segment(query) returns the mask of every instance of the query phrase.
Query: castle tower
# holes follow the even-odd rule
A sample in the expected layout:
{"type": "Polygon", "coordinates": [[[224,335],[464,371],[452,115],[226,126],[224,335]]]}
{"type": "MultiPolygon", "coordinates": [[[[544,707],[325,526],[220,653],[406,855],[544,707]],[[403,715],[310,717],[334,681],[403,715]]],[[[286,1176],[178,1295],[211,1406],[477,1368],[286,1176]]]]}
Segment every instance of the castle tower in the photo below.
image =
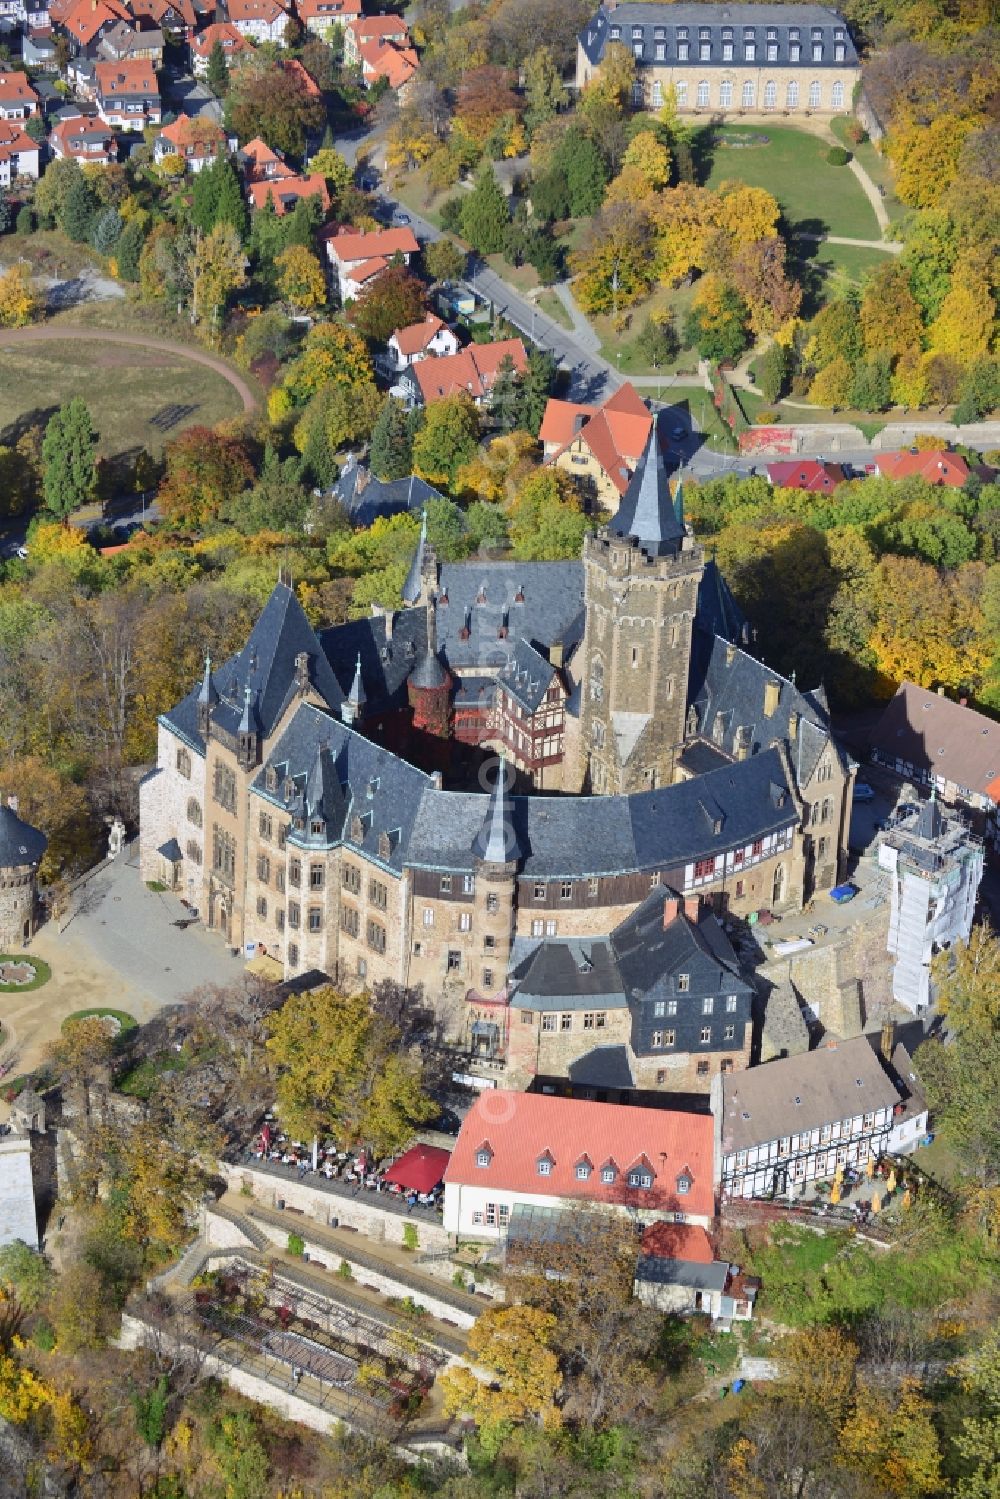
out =
{"type": "Polygon", "coordinates": [[[590,789],[599,794],[627,793],[672,784],[676,757],[683,742],[691,639],[705,557],[683,521],[682,500],[675,509],[655,427],[618,510],[608,527],[584,542],[586,624],[581,660],[581,739],[579,754],[590,789]]]}
{"type": "Polygon", "coordinates": [[[416,662],[407,680],[407,692],[413,716],[413,727],[417,731],[443,741],[449,740],[451,723],[450,697],[452,678],[439,657],[437,646],[436,606],[432,600],[427,605],[427,646],[416,662]]]}
{"type": "Polygon", "coordinates": [[[487,998],[501,990],[506,981],[515,926],[517,870],[524,853],[515,827],[513,801],[509,794],[506,760],[501,753],[497,774],[483,824],[473,843],[475,861],[475,930],[481,934],[482,947],[479,971],[473,973],[474,987],[487,998]]]}
{"type": "Polygon", "coordinates": [[[9,951],[19,949],[29,941],[35,930],[36,918],[36,882],[38,867],[47,847],[48,840],[44,834],[20,818],[16,811],[16,801],[12,798],[9,805],[0,804],[0,949],[9,951]]]}

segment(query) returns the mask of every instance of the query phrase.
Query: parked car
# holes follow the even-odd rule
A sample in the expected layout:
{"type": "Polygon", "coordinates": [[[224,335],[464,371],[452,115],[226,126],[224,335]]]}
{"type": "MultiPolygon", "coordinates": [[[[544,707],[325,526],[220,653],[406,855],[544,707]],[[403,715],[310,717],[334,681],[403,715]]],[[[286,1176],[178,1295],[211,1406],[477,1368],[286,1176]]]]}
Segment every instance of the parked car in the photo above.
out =
{"type": "Polygon", "coordinates": [[[872,801],[876,795],[873,790],[867,783],[861,782],[856,782],[854,789],[854,800],[860,802],[865,802],[872,801]]]}
{"type": "Polygon", "coordinates": [[[833,901],[838,904],[844,904],[849,902],[854,899],[859,892],[859,888],[852,883],[848,882],[832,888],[830,892],[830,896],[833,901]]]}

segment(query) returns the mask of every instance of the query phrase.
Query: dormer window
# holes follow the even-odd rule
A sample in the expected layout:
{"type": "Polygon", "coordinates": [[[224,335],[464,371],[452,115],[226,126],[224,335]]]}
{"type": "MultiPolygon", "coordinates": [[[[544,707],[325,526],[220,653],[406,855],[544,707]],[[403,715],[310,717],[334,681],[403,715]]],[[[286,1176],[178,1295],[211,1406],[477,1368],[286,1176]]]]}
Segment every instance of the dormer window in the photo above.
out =
{"type": "Polygon", "coordinates": [[[537,1172],[539,1176],[547,1177],[551,1175],[554,1164],[554,1160],[550,1154],[547,1152],[537,1159],[537,1172]]]}
{"type": "Polygon", "coordinates": [[[635,1188],[648,1189],[652,1188],[653,1180],[652,1174],[647,1170],[639,1168],[631,1170],[628,1175],[628,1182],[629,1186],[635,1188]]]}
{"type": "Polygon", "coordinates": [[[312,835],[322,835],[325,829],[325,823],[321,820],[317,819],[313,819],[310,824],[310,828],[312,835]]]}
{"type": "Polygon", "coordinates": [[[601,1169],[601,1182],[605,1185],[612,1185],[615,1181],[617,1177],[617,1169],[614,1163],[609,1161],[604,1164],[601,1169]]]}
{"type": "Polygon", "coordinates": [[[379,856],[384,859],[388,859],[391,855],[392,849],[392,844],[390,836],[387,832],[383,832],[380,836],[379,841],[379,856]]]}
{"type": "Polygon", "coordinates": [[[272,766],[267,766],[265,774],[265,781],[266,789],[273,792],[277,790],[278,778],[276,769],[272,766]]]}
{"type": "Polygon", "coordinates": [[[493,1153],[489,1146],[484,1144],[477,1150],[476,1157],[476,1162],[477,1168],[484,1169],[489,1168],[493,1157],[493,1153]]]}
{"type": "Polygon", "coordinates": [[[359,844],[363,842],[364,836],[364,824],[360,815],[356,815],[352,818],[351,825],[351,838],[354,843],[359,844]]]}
{"type": "Polygon", "coordinates": [[[676,1185],[678,1194],[685,1195],[689,1193],[692,1185],[691,1179],[687,1174],[682,1174],[677,1179],[676,1185]]]}
{"type": "Polygon", "coordinates": [[[679,993],[685,993],[689,991],[690,983],[690,975],[686,973],[682,973],[677,976],[677,989],[679,993]]]}
{"type": "Polygon", "coordinates": [[[588,1157],[583,1157],[576,1163],[575,1170],[576,1180],[585,1181],[589,1180],[593,1170],[592,1164],[588,1157]]]}
{"type": "Polygon", "coordinates": [[[620,26],[612,26],[609,33],[611,41],[618,41],[621,37],[621,30],[620,26]]]}
{"type": "Polygon", "coordinates": [[[286,801],[291,800],[294,796],[296,791],[294,780],[290,777],[286,777],[283,788],[283,794],[286,801]]]}

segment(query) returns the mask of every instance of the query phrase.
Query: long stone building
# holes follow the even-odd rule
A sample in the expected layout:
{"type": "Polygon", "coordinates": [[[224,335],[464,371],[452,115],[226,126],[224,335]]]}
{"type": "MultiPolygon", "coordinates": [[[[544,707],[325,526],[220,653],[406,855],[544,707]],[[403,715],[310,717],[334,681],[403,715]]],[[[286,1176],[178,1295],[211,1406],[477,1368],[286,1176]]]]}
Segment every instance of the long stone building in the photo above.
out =
{"type": "Polygon", "coordinates": [[[439,564],[422,536],[404,591],[406,607],[316,633],[288,583],[279,582],[242,651],[218,668],[207,661],[203,680],[159,720],[158,763],[141,787],[141,872],[183,893],[231,946],[276,958],[285,976],[321,969],[342,985],[359,987],[386,978],[424,987],[450,1037],[467,1042],[477,1021],[508,1027],[513,943],[611,935],[663,884],[690,910],[701,900],[721,915],[792,909],[837,878],[850,816],[852,768],[833,741],[822,693],[806,693],[753,658],[739,641],[747,630],[720,576],[704,559],[671,496],[654,437],[609,528],[586,541],[584,562],[439,564]],[[454,756],[482,758],[481,790],[452,789],[454,756]]]}
{"type": "Polygon", "coordinates": [[[632,53],[636,67],[633,103],[637,108],[661,109],[672,90],[680,112],[719,115],[753,112],[832,114],[850,111],[860,74],[859,58],[844,19],[834,10],[821,5],[711,4],[657,4],[628,2],[601,7],[578,38],[576,85],[581,88],[600,71],[608,46],[618,45],[632,53]]]}

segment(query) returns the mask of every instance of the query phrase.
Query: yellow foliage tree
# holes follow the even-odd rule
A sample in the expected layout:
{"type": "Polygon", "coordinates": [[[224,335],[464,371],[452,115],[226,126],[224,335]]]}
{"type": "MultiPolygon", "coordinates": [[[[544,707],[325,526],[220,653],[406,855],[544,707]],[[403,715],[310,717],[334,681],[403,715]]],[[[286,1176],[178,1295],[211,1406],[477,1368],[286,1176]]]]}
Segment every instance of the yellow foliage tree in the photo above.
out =
{"type": "Polygon", "coordinates": [[[762,188],[726,181],[719,188],[716,211],[717,224],[730,237],[734,250],[758,241],[776,236],[781,209],[778,203],[771,193],[762,188]]]}
{"type": "Polygon", "coordinates": [[[581,99],[581,106],[585,113],[608,107],[621,115],[631,106],[636,75],[635,61],[631,52],[620,43],[612,42],[607,46],[599,72],[585,85],[581,99]]]}
{"type": "Polygon", "coordinates": [[[914,123],[890,133],[888,141],[888,153],[893,162],[896,174],[895,183],[897,195],[902,201],[915,208],[934,207],[958,176],[961,150],[966,138],[985,123],[981,116],[964,117],[944,112],[929,123],[914,123]]]}
{"type": "Polygon", "coordinates": [[[796,1403],[813,1406],[840,1421],[849,1409],[859,1353],[857,1345],[838,1329],[830,1326],[819,1326],[801,1330],[787,1337],[780,1350],[781,1375],[780,1392],[783,1397],[796,1403]]]}
{"type": "Polygon", "coordinates": [[[653,218],[656,237],[655,256],[656,273],[662,282],[671,284],[695,270],[704,268],[707,245],[717,225],[718,197],[711,190],[688,183],[682,183],[659,194],[653,218]]]}
{"type": "Polygon", "coordinates": [[[943,574],[917,559],[889,556],[883,558],[875,574],[876,622],[869,642],[879,671],[892,691],[905,679],[923,686],[942,685],[950,689],[979,680],[988,667],[993,654],[975,588],[969,588],[965,568],[943,574]]]}
{"type": "Polygon", "coordinates": [[[157,165],[157,169],[161,175],[169,180],[176,181],[185,175],[186,167],[184,158],[176,153],[168,153],[162,157],[157,165]]]}
{"type": "Polygon", "coordinates": [[[670,152],[653,131],[643,130],[636,133],[627,147],[622,160],[623,167],[636,168],[652,192],[660,190],[668,186],[671,166],[670,152]]]}
{"type": "Polygon", "coordinates": [[[488,1309],[476,1322],[468,1337],[469,1354],[477,1364],[490,1372],[497,1389],[479,1379],[466,1367],[451,1368],[441,1379],[446,1414],[467,1413],[484,1429],[535,1422],[550,1430],[561,1426],[561,1413],[557,1403],[562,1384],[558,1361],[550,1345],[557,1321],[554,1315],[529,1306],[515,1305],[488,1309]]]}
{"type": "Polygon", "coordinates": [[[218,223],[207,236],[200,237],[193,252],[191,273],[192,289],[192,320],[205,326],[214,325],[231,292],[246,284],[246,259],[237,230],[228,223],[218,223]]]}
{"type": "Polygon", "coordinates": [[[840,1434],[840,1452],[848,1465],[872,1480],[880,1493],[886,1493],[898,1499],[918,1499],[941,1491],[941,1454],[932,1418],[932,1407],[914,1380],[905,1379],[895,1400],[884,1390],[867,1383],[859,1385],[853,1409],[840,1434]]]}
{"type": "Polygon", "coordinates": [[[950,355],[967,367],[988,356],[996,327],[997,304],[991,292],[991,281],[988,267],[981,254],[974,252],[959,259],[953,270],[951,287],[944,299],[937,317],[929,329],[928,339],[931,352],[950,355]]]}
{"type": "Polygon", "coordinates": [[[31,283],[29,267],[19,262],[0,275],[0,326],[11,327],[25,326],[33,320],[40,305],[31,283]]]}
{"type": "Polygon", "coordinates": [[[927,383],[925,359],[917,350],[910,350],[902,355],[897,362],[891,378],[891,395],[894,403],[909,408],[916,408],[925,404],[927,399],[927,383]]]}
{"type": "Polygon", "coordinates": [[[48,1405],[51,1395],[50,1388],[29,1369],[21,1365],[13,1355],[0,1353],[0,1417],[16,1425],[23,1425],[48,1405]]]}
{"type": "Polygon", "coordinates": [[[277,257],[275,264],[279,274],[279,289],[282,295],[293,307],[303,311],[309,311],[322,307],[327,299],[326,281],[321,263],[316,255],[303,245],[290,245],[277,257]]]}
{"type": "Polygon", "coordinates": [[[54,561],[66,561],[84,564],[93,560],[94,554],[80,528],[64,526],[55,522],[40,524],[33,533],[30,549],[30,557],[33,565],[39,566],[54,561]]]}

